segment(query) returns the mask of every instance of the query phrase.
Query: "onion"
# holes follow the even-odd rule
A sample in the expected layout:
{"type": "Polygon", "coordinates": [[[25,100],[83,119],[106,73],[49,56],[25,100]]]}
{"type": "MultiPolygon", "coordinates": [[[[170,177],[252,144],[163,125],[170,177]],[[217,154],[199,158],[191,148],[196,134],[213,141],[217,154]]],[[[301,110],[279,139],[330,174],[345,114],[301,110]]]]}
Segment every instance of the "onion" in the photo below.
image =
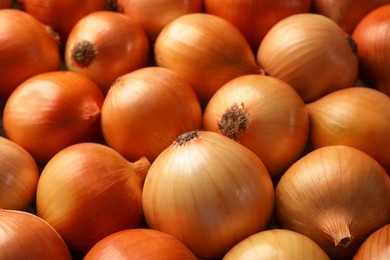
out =
{"type": "Polygon", "coordinates": [[[147,157],[151,162],[182,133],[200,128],[202,121],[202,111],[198,100],[192,88],[186,81],[171,70],[159,67],[146,67],[127,74],[120,77],[112,86],[107,95],[102,108],[102,130],[104,138],[108,145],[118,151],[128,160],[133,161],[142,156],[147,157]]]}
{"type": "Polygon", "coordinates": [[[181,242],[176,238],[163,232],[151,229],[127,229],[112,234],[106,237],[93,246],[83,259],[86,260],[111,259],[118,259],[119,256],[125,259],[153,260],[157,259],[162,260],[195,260],[197,259],[193,253],[181,242]]]}
{"type": "Polygon", "coordinates": [[[203,13],[195,13],[180,16],[164,27],[156,40],[155,47],[155,59],[158,66],[167,68],[176,72],[191,84],[195,91],[199,99],[202,106],[204,106],[215,92],[219,88],[228,81],[240,75],[262,73],[262,70],[257,66],[254,55],[248,43],[243,35],[236,27],[226,20],[217,16],[203,13]]]}
{"type": "Polygon", "coordinates": [[[0,80],[1,84],[0,89],[0,100],[5,101],[18,85],[29,78],[40,73],[56,70],[60,68],[60,55],[58,47],[58,39],[50,28],[41,23],[32,16],[19,10],[9,9],[0,9],[0,16],[1,33],[0,42],[0,80]]]}
{"type": "Polygon", "coordinates": [[[212,96],[205,109],[203,117],[203,129],[220,133],[237,141],[251,150],[260,158],[273,178],[281,176],[288,167],[300,157],[307,143],[309,132],[309,119],[307,110],[304,102],[294,89],[286,83],[273,77],[261,75],[244,75],[236,78],[226,83],[212,96]]]}
{"type": "Polygon", "coordinates": [[[387,224],[377,230],[370,235],[363,243],[359,248],[355,255],[353,259],[355,260],[378,259],[378,260],[383,259],[390,259],[390,224],[387,224]]]}
{"type": "Polygon", "coordinates": [[[48,259],[69,260],[73,259],[68,248],[64,241],[59,235],[56,230],[51,227],[47,222],[33,214],[21,211],[0,209],[0,259],[48,259]]]}
{"type": "Polygon", "coordinates": [[[390,58],[390,46],[389,42],[390,36],[390,3],[374,10],[364,17],[358,24],[352,35],[359,47],[358,58],[359,58],[360,72],[361,78],[369,85],[376,88],[389,96],[390,96],[390,58]]]}
{"type": "Polygon", "coordinates": [[[38,162],[46,162],[59,151],[68,146],[79,142],[90,141],[95,141],[100,131],[100,117],[101,107],[104,99],[103,95],[95,83],[83,76],[69,71],[57,71],[40,74],[30,78],[24,82],[14,91],[5,104],[3,116],[3,124],[6,136],[11,140],[18,144],[28,151],[38,162]]]}
{"type": "Polygon", "coordinates": [[[124,229],[141,227],[144,223],[141,201],[141,195],[143,182],[150,164],[144,157],[133,163],[126,160],[114,150],[102,144],[94,143],[80,143],[68,147],[56,154],[47,164],[44,168],[38,183],[36,201],[37,215],[44,219],[55,228],[72,250],[78,253],[85,254],[91,249],[93,245],[105,237],[113,233],[124,229]]]}
{"type": "Polygon", "coordinates": [[[219,259],[232,247],[246,237],[265,229],[272,216],[274,200],[274,191],[271,179],[264,165],[256,155],[244,146],[222,135],[208,131],[192,131],[180,135],[173,144],[163,151],[152,164],[145,180],[142,198],[142,202],[146,221],[149,227],[173,235],[185,244],[198,258],[219,259]]]}
{"type": "Polygon", "coordinates": [[[390,221],[390,178],[381,165],[367,154],[353,147],[338,145],[319,148],[309,153],[296,162],[285,172],[276,186],[275,197],[275,215],[279,227],[298,232],[309,237],[315,242],[328,254],[331,259],[351,259],[364,240],[373,232],[390,221]]]}
{"type": "Polygon", "coordinates": [[[13,1],[11,0],[0,0],[0,9],[1,9],[5,8],[3,9],[11,8],[13,3],[13,1]]]}
{"type": "Polygon", "coordinates": [[[270,29],[261,43],[257,53],[257,59],[258,63],[269,75],[280,79],[291,85],[302,97],[305,102],[313,101],[328,93],[340,89],[354,86],[357,81],[358,73],[358,59],[356,54],[357,50],[355,42],[331,19],[321,15],[310,13],[292,15],[281,20],[270,29]]]}
{"type": "Polygon", "coordinates": [[[78,21],[71,31],[66,44],[65,53],[65,60],[67,69],[81,74],[86,76],[98,84],[104,94],[106,94],[109,88],[119,76],[140,68],[147,65],[149,53],[149,43],[146,35],[142,27],[135,23],[126,16],[115,12],[105,11],[98,11],[87,15],[78,21]]]}
{"type": "Polygon", "coordinates": [[[293,231],[282,229],[273,229],[260,232],[250,236],[240,242],[231,249],[228,252],[223,258],[223,260],[231,260],[264,259],[304,259],[329,260],[329,258],[325,252],[311,239],[299,233],[293,231]]]}
{"type": "Polygon", "coordinates": [[[314,102],[307,105],[309,111],[310,125],[310,140],[314,149],[329,145],[348,145],[364,151],[375,159],[384,167],[386,171],[390,172],[390,97],[374,89],[363,87],[355,87],[341,90],[331,93],[314,102]]]}

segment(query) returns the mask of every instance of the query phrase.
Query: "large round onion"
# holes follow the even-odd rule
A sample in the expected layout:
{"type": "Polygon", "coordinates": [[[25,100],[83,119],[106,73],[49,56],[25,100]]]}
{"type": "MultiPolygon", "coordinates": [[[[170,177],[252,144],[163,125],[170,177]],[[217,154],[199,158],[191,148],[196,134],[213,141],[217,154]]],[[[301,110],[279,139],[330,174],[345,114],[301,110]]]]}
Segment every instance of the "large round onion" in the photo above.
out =
{"type": "Polygon", "coordinates": [[[378,260],[383,259],[390,259],[390,223],[380,228],[371,234],[363,243],[359,248],[355,255],[353,259],[355,260],[378,259],[378,260]]]}

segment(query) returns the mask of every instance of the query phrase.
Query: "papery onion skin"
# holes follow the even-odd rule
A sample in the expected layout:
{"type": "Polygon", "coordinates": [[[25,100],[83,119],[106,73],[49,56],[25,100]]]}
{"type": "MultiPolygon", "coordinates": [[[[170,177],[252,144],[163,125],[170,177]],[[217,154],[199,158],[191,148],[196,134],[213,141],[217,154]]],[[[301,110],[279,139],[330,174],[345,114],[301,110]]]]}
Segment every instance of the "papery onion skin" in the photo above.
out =
{"type": "Polygon", "coordinates": [[[0,259],[47,259],[70,260],[73,258],[66,244],[55,229],[49,225],[46,221],[31,213],[15,210],[10,210],[0,209],[0,259]]]}
{"type": "Polygon", "coordinates": [[[153,260],[157,259],[162,260],[197,260],[196,256],[181,242],[176,238],[163,232],[151,229],[144,229],[129,229],[116,232],[106,237],[94,245],[84,258],[84,260],[113,259],[124,258],[122,259],[143,260],[153,260]]]}
{"type": "Polygon", "coordinates": [[[390,216],[390,180],[388,175],[381,165],[370,156],[357,149],[347,146],[326,146],[315,150],[301,158],[286,171],[276,186],[275,197],[275,215],[279,227],[301,233],[309,237],[315,242],[328,254],[331,259],[351,259],[359,247],[370,234],[382,226],[388,223],[390,216]]]}
{"type": "Polygon", "coordinates": [[[145,179],[142,200],[145,218],[149,227],[175,236],[187,246],[198,258],[207,259],[221,258],[230,248],[243,239],[250,235],[265,229],[272,216],[274,199],[274,191],[271,179],[265,167],[259,158],[250,150],[231,139],[217,133],[206,131],[192,131],[180,135],[173,144],[163,151],[153,163],[145,179]]]}
{"type": "Polygon", "coordinates": [[[380,260],[381,259],[390,259],[390,224],[387,224],[374,232],[365,240],[358,250],[354,256],[353,260],[357,260],[376,259],[380,260]]]}
{"type": "Polygon", "coordinates": [[[85,255],[98,241],[115,232],[125,229],[142,227],[144,223],[141,201],[142,186],[146,173],[151,165],[144,157],[133,163],[126,160],[114,150],[102,144],[94,143],[79,143],[66,148],[55,155],[45,166],[38,183],[36,202],[37,214],[54,227],[73,251],[85,255]]]}

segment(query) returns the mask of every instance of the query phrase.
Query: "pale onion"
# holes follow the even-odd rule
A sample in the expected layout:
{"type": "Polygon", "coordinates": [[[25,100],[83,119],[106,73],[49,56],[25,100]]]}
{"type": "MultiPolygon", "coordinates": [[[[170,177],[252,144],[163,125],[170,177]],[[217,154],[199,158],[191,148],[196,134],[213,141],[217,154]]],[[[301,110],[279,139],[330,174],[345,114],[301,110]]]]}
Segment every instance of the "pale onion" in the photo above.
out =
{"type": "Polygon", "coordinates": [[[191,84],[197,95],[203,107],[219,87],[228,81],[240,75],[262,73],[262,70],[257,66],[254,54],[251,49],[249,44],[243,35],[236,27],[226,20],[217,16],[204,13],[194,13],[180,16],[164,27],[156,40],[155,47],[155,59],[158,66],[165,67],[176,72],[191,84]]]}
{"type": "Polygon", "coordinates": [[[71,31],[67,40],[65,50],[65,61],[67,69],[81,74],[93,80],[100,88],[105,95],[110,87],[118,77],[127,73],[146,66],[149,56],[149,43],[146,35],[142,27],[134,22],[128,17],[120,13],[108,11],[97,11],[85,16],[77,22],[71,31]]]}
{"type": "Polygon", "coordinates": [[[98,135],[100,131],[100,118],[101,108],[104,98],[97,85],[86,77],[76,73],[68,71],[54,71],[40,74],[30,78],[24,82],[14,91],[5,104],[3,116],[3,125],[5,133],[8,138],[21,146],[25,149],[39,162],[47,162],[51,157],[64,148],[72,144],[80,142],[97,140],[98,135]]]}
{"type": "Polygon", "coordinates": [[[390,97],[377,90],[365,87],[354,87],[336,91],[325,96],[318,100],[307,105],[309,113],[310,127],[310,140],[314,149],[329,145],[336,145],[340,144],[347,145],[357,148],[365,152],[374,158],[384,167],[386,171],[390,172],[390,97]]]}
{"type": "Polygon", "coordinates": [[[37,214],[54,227],[73,251],[83,254],[87,253],[98,241],[113,233],[124,229],[141,227],[144,223],[141,200],[142,187],[145,176],[150,164],[145,158],[141,158],[135,162],[129,162],[114,150],[102,144],[96,143],[80,143],[68,147],[58,153],[47,163],[42,172],[38,183],[36,200],[37,214]]]}
{"type": "Polygon", "coordinates": [[[60,68],[60,56],[58,44],[58,38],[52,30],[27,13],[13,9],[0,9],[0,16],[1,33],[0,40],[0,80],[1,84],[0,89],[0,100],[5,101],[18,85],[29,78],[40,73],[56,70],[60,68]]]}
{"type": "Polygon", "coordinates": [[[325,252],[312,240],[306,236],[294,231],[283,229],[277,229],[279,228],[259,232],[250,236],[240,242],[231,249],[228,252],[223,258],[223,260],[246,260],[250,259],[263,260],[296,259],[305,260],[329,260],[329,258],[325,252]]]}
{"type": "Polygon", "coordinates": [[[274,193],[273,184],[266,168],[259,158],[246,147],[220,134],[208,131],[192,131],[180,135],[173,144],[163,151],[152,164],[145,180],[142,198],[142,202],[146,221],[150,228],[162,231],[175,236],[187,246],[198,258],[206,259],[221,258],[232,247],[240,241],[248,236],[264,230],[271,219],[274,202],[274,193]]]}
{"type": "Polygon", "coordinates": [[[360,260],[375,259],[379,260],[384,259],[390,259],[390,224],[387,224],[377,230],[370,235],[363,243],[358,250],[354,256],[353,260],[360,260]]]}
{"type": "Polygon", "coordinates": [[[119,152],[127,159],[131,161],[135,160],[142,156],[147,157],[151,162],[182,133],[200,128],[202,121],[202,113],[200,104],[192,88],[186,81],[171,70],[159,67],[146,67],[124,75],[119,78],[112,86],[109,91],[104,102],[102,110],[102,133],[107,144],[119,152]]]}
{"type": "Polygon", "coordinates": [[[34,214],[22,211],[0,209],[0,259],[46,259],[67,260],[71,260],[72,258],[71,254],[66,244],[55,229],[45,221],[34,214]]]}
{"type": "Polygon", "coordinates": [[[390,3],[374,10],[365,16],[358,24],[352,35],[359,47],[358,54],[361,78],[369,85],[376,88],[389,96],[390,96],[390,35],[390,3]]]}
{"type": "Polygon", "coordinates": [[[226,83],[212,96],[205,109],[203,116],[203,129],[220,133],[237,141],[251,150],[258,155],[273,178],[281,176],[288,167],[300,157],[307,143],[309,132],[309,119],[307,109],[303,101],[293,88],[286,83],[273,77],[261,75],[244,75],[236,78],[226,83]]]}
{"type": "Polygon", "coordinates": [[[142,228],[129,229],[116,232],[106,237],[95,244],[83,259],[88,260],[115,259],[122,257],[123,259],[140,260],[197,260],[196,256],[180,241],[171,235],[157,230],[142,228]]]}
{"type": "Polygon", "coordinates": [[[313,101],[328,93],[340,89],[354,86],[358,77],[358,59],[356,54],[357,48],[355,43],[352,38],[348,35],[331,19],[318,14],[309,13],[292,15],[281,20],[270,29],[261,43],[257,53],[257,59],[258,63],[269,75],[280,79],[291,85],[302,97],[305,102],[313,101]]]}
{"type": "Polygon", "coordinates": [[[179,16],[191,13],[203,12],[203,0],[127,0],[117,0],[118,11],[128,16],[142,26],[148,36],[148,38],[153,45],[158,35],[167,24],[179,16]]]}
{"type": "Polygon", "coordinates": [[[211,14],[219,16],[229,21],[237,27],[241,31],[248,41],[254,51],[257,51],[262,40],[270,28],[280,20],[291,15],[299,13],[306,13],[311,11],[311,0],[242,0],[224,0],[222,5],[221,0],[204,0],[204,6],[205,12],[211,14]]]}
{"type": "Polygon", "coordinates": [[[352,147],[339,145],[319,148],[307,154],[290,167],[281,178],[276,187],[275,196],[275,215],[279,227],[298,232],[309,237],[321,247],[329,256],[332,260],[341,259],[351,259],[364,240],[373,232],[390,221],[390,177],[380,164],[367,154],[352,147]]]}

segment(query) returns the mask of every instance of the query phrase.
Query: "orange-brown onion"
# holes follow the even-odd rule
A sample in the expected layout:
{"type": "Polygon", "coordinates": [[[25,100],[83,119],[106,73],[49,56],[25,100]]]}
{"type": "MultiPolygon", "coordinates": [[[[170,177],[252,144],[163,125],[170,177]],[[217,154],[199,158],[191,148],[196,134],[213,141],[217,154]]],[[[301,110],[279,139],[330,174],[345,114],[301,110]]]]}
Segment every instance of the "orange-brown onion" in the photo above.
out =
{"type": "Polygon", "coordinates": [[[264,165],[258,157],[246,147],[218,133],[207,131],[192,131],[180,135],[173,144],[163,151],[152,164],[145,180],[142,198],[142,202],[146,221],[150,228],[162,231],[175,236],[187,246],[199,259],[220,259],[232,247],[246,237],[265,229],[272,216],[274,201],[274,191],[272,182],[268,172],[264,165]]]}
{"type": "Polygon", "coordinates": [[[29,78],[40,73],[56,70],[60,68],[60,55],[58,45],[58,39],[52,30],[27,13],[13,9],[0,9],[0,16],[1,31],[0,42],[0,100],[5,101],[18,85],[29,78]]]}
{"type": "Polygon", "coordinates": [[[328,254],[331,259],[351,259],[364,240],[373,232],[389,222],[390,216],[390,178],[381,165],[366,153],[349,146],[338,145],[319,148],[307,154],[290,167],[282,176],[276,187],[275,196],[275,215],[279,227],[298,232],[309,237],[315,242],[328,254]]]}
{"type": "Polygon", "coordinates": [[[15,210],[6,210],[0,208],[0,259],[47,259],[70,260],[73,258],[65,242],[53,227],[41,218],[31,213],[15,210]]]}
{"type": "Polygon", "coordinates": [[[377,90],[365,87],[354,87],[336,91],[325,96],[318,100],[307,105],[309,113],[310,127],[310,141],[314,149],[329,145],[348,145],[364,151],[375,159],[384,167],[386,171],[390,172],[390,97],[377,90]]]}
{"type": "Polygon", "coordinates": [[[307,109],[302,99],[293,88],[286,83],[273,77],[261,75],[244,75],[236,78],[226,83],[212,96],[205,109],[203,116],[203,129],[220,133],[237,141],[251,150],[258,155],[273,178],[281,176],[288,167],[300,157],[307,143],[309,134],[309,119],[307,109]]]}
{"type": "Polygon", "coordinates": [[[377,260],[384,259],[390,259],[390,224],[387,224],[372,233],[362,244],[354,256],[353,260],[379,259],[377,260]]]}
{"type": "Polygon", "coordinates": [[[68,147],[59,152],[47,163],[43,170],[38,183],[36,201],[37,215],[44,219],[55,228],[72,250],[81,254],[86,254],[98,241],[115,232],[126,229],[142,227],[144,223],[141,200],[142,185],[147,171],[151,165],[144,157],[134,162],[127,161],[118,153],[105,145],[97,143],[80,143],[68,147]]]}
{"type": "Polygon", "coordinates": [[[330,92],[355,85],[358,77],[358,65],[357,48],[355,43],[352,38],[343,31],[334,21],[327,17],[318,14],[310,13],[295,14],[281,20],[270,29],[264,38],[259,47],[257,54],[257,62],[269,75],[280,79],[291,85],[302,97],[305,102],[313,101],[330,92]]]}
{"type": "Polygon", "coordinates": [[[0,208],[16,210],[28,210],[35,198],[36,191],[39,175],[38,166],[32,156],[27,151],[17,144],[3,137],[0,137],[0,208]]]}
{"type": "Polygon", "coordinates": [[[141,260],[197,260],[196,256],[180,241],[171,235],[157,230],[142,228],[129,229],[116,232],[106,237],[94,245],[84,258],[84,260],[116,259],[120,258],[124,259],[141,260]]]}
{"type": "Polygon", "coordinates": [[[149,41],[153,44],[161,31],[168,23],[182,15],[193,13],[198,13],[203,11],[203,0],[147,0],[149,1],[141,0],[117,0],[118,11],[128,16],[142,26],[148,36],[149,41]]]}
{"type": "Polygon", "coordinates": [[[248,74],[257,74],[263,72],[256,63],[254,54],[251,49],[249,44],[243,35],[236,27],[226,20],[214,15],[203,13],[194,13],[180,16],[164,27],[156,40],[155,47],[155,59],[158,66],[167,68],[173,70],[189,82],[195,91],[199,99],[202,106],[204,106],[215,92],[219,88],[228,81],[238,76],[248,74]]]}
{"type": "Polygon", "coordinates": [[[100,130],[100,117],[104,96],[95,83],[86,77],[76,73],[68,71],[55,71],[40,74],[30,78],[24,82],[14,91],[5,104],[3,116],[3,125],[5,133],[8,138],[21,146],[29,152],[37,162],[46,162],[59,151],[68,146],[80,142],[97,140],[100,130]]]}
{"type": "Polygon", "coordinates": [[[311,0],[281,0],[277,1],[271,0],[224,0],[222,5],[221,0],[204,0],[204,6],[205,12],[211,14],[219,16],[229,21],[237,27],[243,34],[251,45],[253,51],[257,51],[262,40],[270,28],[280,20],[291,15],[299,13],[306,13],[311,11],[311,0]]]}
{"type": "Polygon", "coordinates": [[[361,78],[369,85],[377,89],[390,96],[390,43],[389,45],[390,37],[390,3],[374,10],[365,16],[358,24],[352,35],[358,45],[359,49],[358,54],[361,78]]]}
{"type": "Polygon", "coordinates": [[[124,75],[119,78],[112,86],[109,91],[104,102],[102,110],[102,130],[104,138],[108,145],[116,150],[129,160],[132,161],[142,156],[147,157],[151,162],[182,133],[200,128],[202,121],[202,113],[200,104],[193,90],[187,81],[171,70],[159,67],[146,67],[124,75]]]}
{"type": "Polygon", "coordinates": [[[70,32],[66,45],[65,52],[65,61],[67,69],[81,74],[93,80],[100,88],[105,95],[110,87],[118,77],[127,73],[146,66],[149,58],[149,43],[143,28],[128,17],[120,13],[109,11],[97,11],[85,16],[77,22],[70,32]]]}

